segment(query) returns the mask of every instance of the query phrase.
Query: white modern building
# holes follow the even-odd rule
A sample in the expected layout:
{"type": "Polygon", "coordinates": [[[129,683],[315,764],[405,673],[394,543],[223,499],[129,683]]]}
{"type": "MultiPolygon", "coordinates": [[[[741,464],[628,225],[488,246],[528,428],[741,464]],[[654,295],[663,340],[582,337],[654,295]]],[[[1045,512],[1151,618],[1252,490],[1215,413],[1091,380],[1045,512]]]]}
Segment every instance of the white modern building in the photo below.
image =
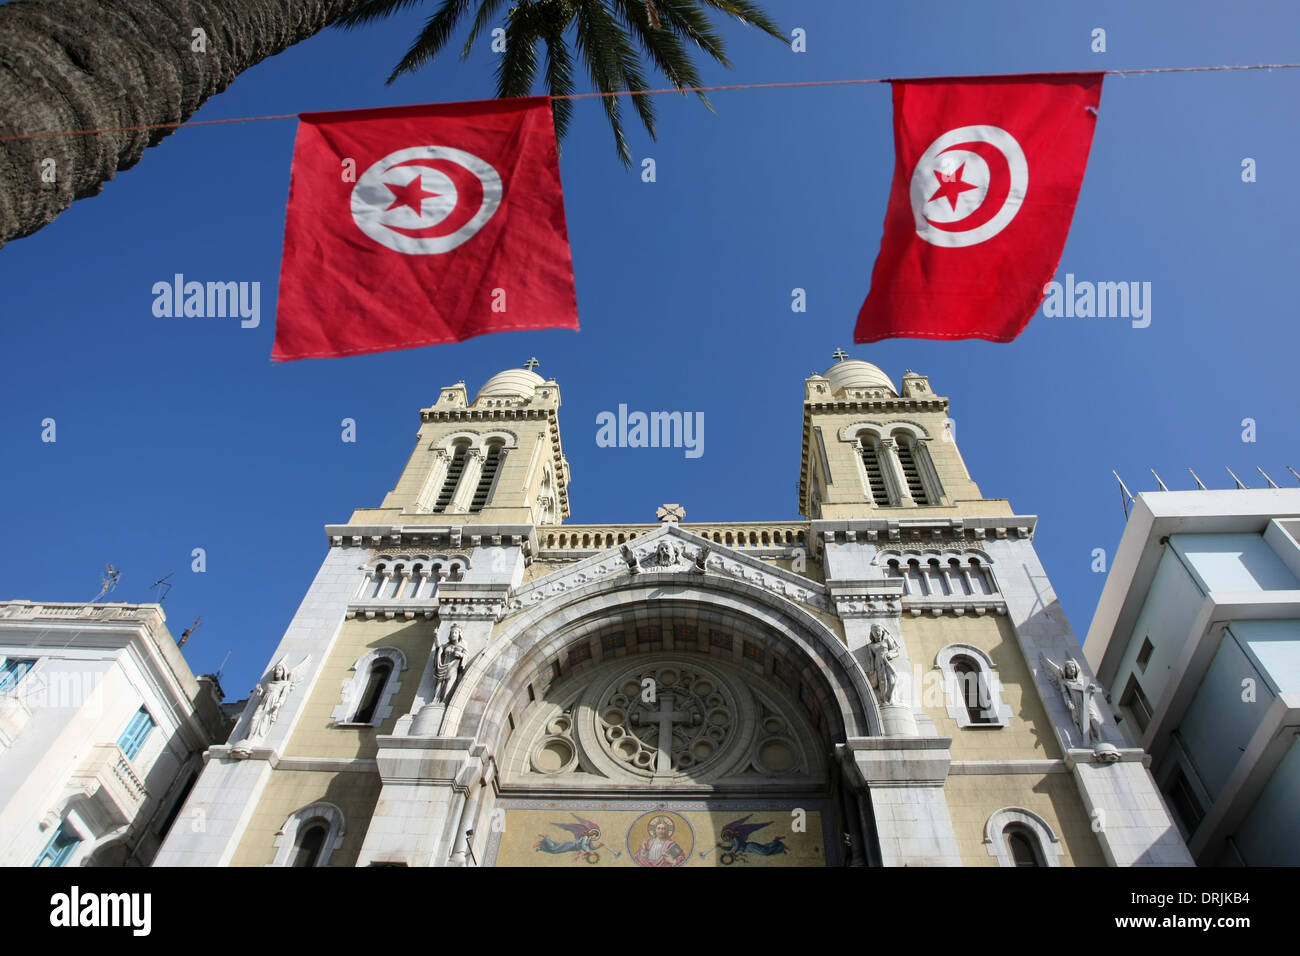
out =
{"type": "Polygon", "coordinates": [[[220,708],[221,692],[213,676],[194,677],[166,626],[160,604],[58,604],[12,601],[0,603],[0,866],[133,866],[150,864],[201,768],[203,751],[211,744],[225,741],[232,723],[220,708]]]}
{"type": "Polygon", "coordinates": [[[1300,556],[1300,489],[1269,488],[1146,493],[1138,494],[1085,643],[1085,655],[1107,693],[1128,742],[1150,753],[1153,772],[1199,865],[1300,865],[1300,556]]]}

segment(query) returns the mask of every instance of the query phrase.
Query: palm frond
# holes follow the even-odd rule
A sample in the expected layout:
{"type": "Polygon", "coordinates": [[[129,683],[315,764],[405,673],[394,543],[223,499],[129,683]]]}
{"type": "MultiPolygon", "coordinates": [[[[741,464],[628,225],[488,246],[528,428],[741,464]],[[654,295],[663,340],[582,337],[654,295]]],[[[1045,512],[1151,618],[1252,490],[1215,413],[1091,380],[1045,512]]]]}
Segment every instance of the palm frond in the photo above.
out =
{"type": "Polygon", "coordinates": [[[625,23],[636,36],[645,54],[658,70],[674,85],[680,88],[697,86],[701,83],[699,75],[679,35],[671,30],[663,28],[661,18],[657,23],[649,18],[645,0],[615,0],[616,7],[625,23]]]}
{"type": "MultiPolygon", "coordinates": [[[[566,96],[574,92],[574,84],[572,70],[572,60],[567,43],[561,34],[547,34],[544,38],[546,44],[545,79],[548,91],[552,97],[566,96]]],[[[569,99],[552,99],[551,103],[556,133],[557,144],[562,141],[570,126],[573,112],[573,101],[569,99]]]]}
{"type": "Polygon", "coordinates": [[[349,29],[375,21],[398,13],[407,8],[421,4],[424,0],[360,0],[352,8],[339,16],[333,25],[349,29]]]}
{"type": "Polygon", "coordinates": [[[391,83],[401,74],[411,72],[433,60],[446,44],[459,21],[467,10],[470,0],[443,0],[443,4],[429,19],[421,32],[385,82],[391,83]]]}
{"type": "MultiPolygon", "coordinates": [[[[593,85],[601,92],[609,92],[623,89],[622,78],[617,75],[617,57],[612,56],[607,45],[607,34],[603,33],[598,22],[590,14],[592,4],[585,2],[580,4],[575,12],[575,27],[578,52],[586,62],[593,85]]],[[[631,167],[631,151],[623,132],[620,96],[603,96],[601,100],[614,134],[617,149],[620,159],[626,167],[631,167]]]]}
{"type": "Polygon", "coordinates": [[[505,0],[481,0],[480,6],[467,39],[462,49],[461,58],[466,60],[469,56],[473,45],[499,8],[504,4],[505,0]]]}
{"type": "Polygon", "coordinates": [[[789,41],[774,21],[751,0],[699,0],[699,2],[716,9],[741,22],[755,26],[767,34],[785,42],[789,41]]]}
{"type": "Polygon", "coordinates": [[[607,52],[614,72],[621,80],[623,88],[633,92],[631,99],[644,125],[652,139],[656,137],[653,99],[648,96],[635,94],[649,88],[641,69],[641,62],[633,45],[622,25],[611,16],[602,0],[593,0],[587,4],[599,31],[604,40],[603,47],[607,52]]]}
{"type": "Polygon", "coordinates": [[[697,0],[658,0],[661,19],[667,28],[693,42],[720,64],[729,68],[733,66],[724,53],[724,41],[706,14],[699,8],[697,0]]]}
{"type": "Polygon", "coordinates": [[[534,9],[528,6],[521,6],[514,9],[507,19],[505,39],[506,48],[497,66],[497,96],[503,98],[528,96],[531,91],[537,68],[536,48],[540,38],[537,23],[538,18],[534,9]]]}

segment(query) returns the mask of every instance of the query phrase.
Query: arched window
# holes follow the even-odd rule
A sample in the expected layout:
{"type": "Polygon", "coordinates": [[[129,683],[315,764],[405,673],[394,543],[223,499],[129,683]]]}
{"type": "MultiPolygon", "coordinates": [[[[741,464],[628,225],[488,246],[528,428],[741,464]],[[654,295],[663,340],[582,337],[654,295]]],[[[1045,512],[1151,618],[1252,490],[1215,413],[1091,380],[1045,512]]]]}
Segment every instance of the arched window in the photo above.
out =
{"type": "Polygon", "coordinates": [[[1042,860],[1036,847],[1037,841],[1033,833],[1023,824],[1015,823],[1006,826],[1003,831],[1003,835],[1014,866],[1019,867],[1039,867],[1043,866],[1042,860]]]}
{"type": "Polygon", "coordinates": [[[470,506],[470,513],[480,513],[486,505],[502,458],[502,445],[498,442],[493,442],[487,446],[486,452],[475,493],[470,506]]]}
{"type": "Polygon", "coordinates": [[[917,505],[926,505],[931,503],[927,495],[926,489],[920,473],[913,444],[914,438],[908,434],[900,432],[895,433],[897,455],[909,493],[917,505]]]}
{"type": "Polygon", "coordinates": [[[445,513],[450,505],[465,468],[467,454],[469,446],[467,441],[454,445],[453,454],[442,488],[437,498],[433,509],[434,513],[445,513]]]}
{"type": "Polygon", "coordinates": [[[866,475],[868,487],[872,501],[877,505],[882,507],[889,506],[890,502],[880,459],[877,440],[871,433],[865,432],[859,435],[859,441],[862,451],[862,460],[866,475]]]}
{"type": "Polygon", "coordinates": [[[332,803],[320,801],[299,809],[291,814],[277,833],[274,842],[277,851],[271,865],[281,867],[323,867],[328,865],[332,855],[342,844],[345,836],[345,823],[342,811],[332,803]]]}
{"type": "Polygon", "coordinates": [[[321,817],[315,817],[299,828],[292,867],[317,867],[329,831],[328,821],[321,817]]]}
{"type": "Polygon", "coordinates": [[[981,678],[979,666],[966,656],[959,656],[952,659],[952,668],[956,681],[957,691],[966,710],[968,722],[972,724],[987,723],[992,719],[986,708],[990,702],[988,698],[988,690],[981,678]]]}
{"type": "Polygon", "coordinates": [[[336,726],[381,726],[392,714],[394,697],[401,687],[400,672],[406,669],[406,658],[402,651],[393,647],[380,647],[367,652],[353,666],[353,676],[343,682],[341,700],[331,715],[336,726]]]}
{"type": "Polygon", "coordinates": [[[1058,867],[1064,851],[1059,839],[1047,821],[1037,814],[1022,807],[1004,807],[994,812],[985,824],[984,842],[988,853],[996,859],[1000,867],[1058,867]]]}
{"type": "Polygon", "coordinates": [[[370,723],[373,718],[379,704],[381,695],[392,672],[392,663],[385,659],[375,661],[371,666],[368,680],[353,722],[358,723],[370,723]]]}
{"type": "Polygon", "coordinates": [[[1011,720],[1011,707],[1002,701],[1000,680],[992,660],[983,650],[968,644],[953,644],[942,649],[937,655],[936,664],[944,674],[946,706],[949,716],[962,728],[995,728],[1008,726],[1011,720]]]}

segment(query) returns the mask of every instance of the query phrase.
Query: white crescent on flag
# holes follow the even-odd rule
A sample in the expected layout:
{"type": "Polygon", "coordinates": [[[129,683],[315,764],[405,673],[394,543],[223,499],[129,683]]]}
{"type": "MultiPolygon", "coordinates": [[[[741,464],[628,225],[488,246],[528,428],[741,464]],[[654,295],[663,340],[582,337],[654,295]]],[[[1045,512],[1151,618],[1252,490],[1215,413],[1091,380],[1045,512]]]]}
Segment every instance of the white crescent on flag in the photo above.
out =
{"type": "Polygon", "coordinates": [[[921,156],[913,170],[910,185],[910,198],[918,236],[933,245],[949,248],[966,247],[986,241],[1001,232],[1016,216],[1024,199],[1028,184],[1028,166],[1024,153],[1016,139],[1004,129],[989,125],[972,125],[949,130],[934,140],[921,156]]]}
{"type": "Polygon", "coordinates": [[[501,203],[504,184],[492,165],[468,152],[444,146],[420,146],[395,151],[366,169],[351,192],[351,214],[356,224],[369,238],[399,253],[418,255],[447,253],[469,240],[489,221],[501,203]]]}

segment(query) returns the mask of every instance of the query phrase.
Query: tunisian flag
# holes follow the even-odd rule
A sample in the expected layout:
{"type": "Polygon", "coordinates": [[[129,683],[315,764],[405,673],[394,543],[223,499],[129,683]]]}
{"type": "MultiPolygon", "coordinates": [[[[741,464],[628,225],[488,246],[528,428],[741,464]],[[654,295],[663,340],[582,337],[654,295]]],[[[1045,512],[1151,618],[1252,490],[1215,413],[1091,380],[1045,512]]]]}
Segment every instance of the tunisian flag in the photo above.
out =
{"type": "Polygon", "coordinates": [[[546,328],[578,328],[576,301],[552,118],[547,97],[301,115],[295,144],[278,299],[273,360],[342,356],[452,342],[487,333],[546,328]]]}
{"type": "Polygon", "coordinates": [[[1034,314],[1059,263],[1084,174],[1099,105],[1103,74],[1080,73],[893,82],[896,165],[880,253],[874,267],[869,294],[859,314],[854,339],[859,344],[894,337],[1013,341],[1034,314]]]}

